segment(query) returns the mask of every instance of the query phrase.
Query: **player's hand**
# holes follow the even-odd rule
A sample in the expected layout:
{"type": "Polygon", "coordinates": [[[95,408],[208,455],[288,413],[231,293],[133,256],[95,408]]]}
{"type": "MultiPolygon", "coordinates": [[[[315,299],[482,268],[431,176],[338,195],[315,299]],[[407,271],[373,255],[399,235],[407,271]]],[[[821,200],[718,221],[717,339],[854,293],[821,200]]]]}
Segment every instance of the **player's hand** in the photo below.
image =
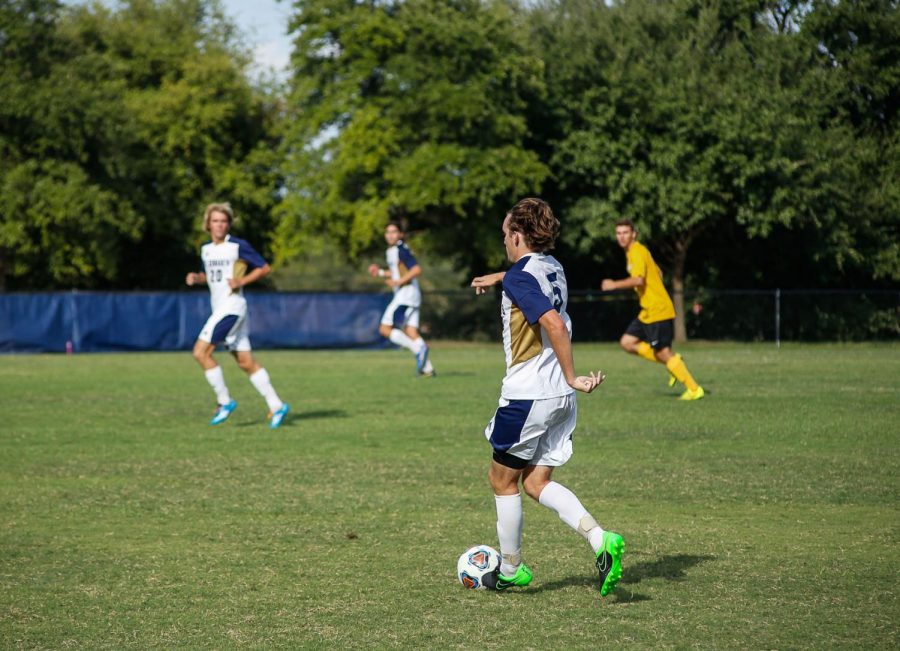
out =
{"type": "Polygon", "coordinates": [[[604,279],[601,284],[601,291],[611,291],[615,289],[614,282],[612,279],[604,279]]]}
{"type": "Polygon", "coordinates": [[[401,283],[399,281],[392,278],[387,278],[385,281],[386,286],[390,288],[400,287],[401,283]]]}
{"type": "Polygon", "coordinates": [[[377,277],[379,276],[380,268],[378,265],[373,263],[369,265],[368,270],[369,275],[373,277],[377,277]]]}
{"type": "Polygon", "coordinates": [[[489,274],[484,276],[476,277],[471,281],[470,287],[475,287],[476,295],[480,295],[485,293],[487,289],[502,281],[505,275],[504,271],[499,273],[489,274]]]}
{"type": "Polygon", "coordinates": [[[242,280],[238,278],[232,278],[228,280],[228,282],[229,286],[233,289],[238,289],[243,286],[242,280]]]}
{"type": "Polygon", "coordinates": [[[589,376],[577,376],[574,381],[569,384],[572,388],[585,393],[591,393],[605,380],[606,376],[601,370],[596,373],[591,372],[589,376]]]}
{"type": "Polygon", "coordinates": [[[191,286],[197,283],[199,274],[195,272],[189,272],[186,276],[185,281],[186,285],[191,286]]]}

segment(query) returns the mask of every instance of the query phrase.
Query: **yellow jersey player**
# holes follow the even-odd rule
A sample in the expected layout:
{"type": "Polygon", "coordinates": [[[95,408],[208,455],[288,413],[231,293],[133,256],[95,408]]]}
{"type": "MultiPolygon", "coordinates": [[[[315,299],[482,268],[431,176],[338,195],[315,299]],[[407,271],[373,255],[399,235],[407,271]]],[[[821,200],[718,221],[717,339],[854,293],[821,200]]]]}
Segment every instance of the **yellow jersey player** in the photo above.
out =
{"type": "Polygon", "coordinates": [[[615,235],[619,246],[625,250],[629,277],[621,280],[603,279],[601,287],[603,291],[609,291],[632,288],[638,293],[641,310],[637,318],[633,320],[620,340],[620,344],[626,352],[637,355],[653,362],[664,364],[670,373],[670,387],[679,380],[686,388],[680,399],[689,401],[704,398],[704,389],[697,383],[688,370],[681,355],[673,353],[671,346],[673,340],[675,311],[672,301],[662,281],[662,274],[647,248],[637,241],[637,233],[631,220],[623,219],[616,223],[615,235]]]}

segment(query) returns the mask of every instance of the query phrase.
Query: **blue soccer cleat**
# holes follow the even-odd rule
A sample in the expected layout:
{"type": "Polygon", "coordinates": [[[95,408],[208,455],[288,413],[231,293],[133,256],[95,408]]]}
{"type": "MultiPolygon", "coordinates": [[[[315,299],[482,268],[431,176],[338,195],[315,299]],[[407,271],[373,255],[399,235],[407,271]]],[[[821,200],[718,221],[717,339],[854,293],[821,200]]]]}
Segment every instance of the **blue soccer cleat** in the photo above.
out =
{"type": "Polygon", "coordinates": [[[417,354],[415,352],[416,366],[416,370],[418,375],[423,374],[423,369],[425,368],[428,358],[429,349],[426,343],[417,354]]]}
{"type": "Polygon", "coordinates": [[[270,429],[277,429],[283,422],[290,409],[289,405],[287,403],[283,403],[282,407],[276,411],[270,414],[270,429]]]}
{"type": "Polygon", "coordinates": [[[213,417],[210,422],[210,425],[216,425],[225,421],[237,407],[237,401],[232,400],[228,403],[223,405],[219,405],[213,417]]]}

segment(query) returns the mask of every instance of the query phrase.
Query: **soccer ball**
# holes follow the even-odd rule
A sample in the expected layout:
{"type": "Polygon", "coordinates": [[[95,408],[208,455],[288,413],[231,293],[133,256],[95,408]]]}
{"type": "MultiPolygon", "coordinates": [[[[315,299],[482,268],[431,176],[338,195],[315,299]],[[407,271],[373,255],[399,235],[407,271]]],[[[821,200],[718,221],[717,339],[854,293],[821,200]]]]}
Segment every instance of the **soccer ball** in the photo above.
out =
{"type": "Polygon", "coordinates": [[[466,589],[480,589],[484,588],[482,577],[496,569],[500,563],[500,555],[498,551],[488,545],[477,545],[464,552],[460,557],[457,564],[457,577],[466,589]]]}

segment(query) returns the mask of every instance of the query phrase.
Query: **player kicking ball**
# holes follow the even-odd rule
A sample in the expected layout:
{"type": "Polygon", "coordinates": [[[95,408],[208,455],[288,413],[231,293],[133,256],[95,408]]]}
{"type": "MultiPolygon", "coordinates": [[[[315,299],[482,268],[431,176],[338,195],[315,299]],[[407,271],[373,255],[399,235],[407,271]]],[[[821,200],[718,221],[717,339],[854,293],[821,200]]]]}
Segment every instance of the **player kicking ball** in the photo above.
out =
{"type": "Polygon", "coordinates": [[[403,239],[404,233],[399,223],[391,221],[385,228],[384,237],[388,247],[386,251],[387,270],[375,264],[369,266],[368,271],[371,276],[385,278],[385,283],[394,293],[394,297],[384,312],[379,328],[380,334],[395,344],[410,350],[415,357],[417,374],[424,377],[432,377],[436,374],[429,358],[429,349],[418,330],[420,317],[421,295],[417,278],[421,275],[422,269],[403,239]]]}
{"type": "Polygon", "coordinates": [[[228,235],[235,217],[229,203],[215,203],[207,206],[204,215],[204,229],[211,235],[211,241],[201,247],[202,271],[188,273],[185,281],[188,286],[205,283],[209,286],[212,313],[200,333],[193,349],[193,356],[204,370],[206,378],[216,395],[218,405],[209,425],[217,425],[225,421],[237,407],[237,402],[232,399],[226,386],[222,370],[213,357],[216,346],[221,343],[232,353],[240,368],[247,373],[252,384],[265,399],[269,409],[270,428],[275,429],[281,425],[290,409],[288,404],[281,401],[271,383],[268,373],[255,359],[251,351],[247,322],[247,302],[243,295],[243,287],[259,280],[270,273],[270,266],[247,242],[228,235]]]}
{"type": "Polygon", "coordinates": [[[529,197],[516,204],[505,217],[502,226],[504,244],[511,268],[507,271],[474,278],[471,284],[479,295],[491,286],[502,282],[501,310],[507,371],[502,383],[499,406],[484,432],[494,451],[488,478],[494,491],[501,564],[493,573],[483,577],[484,586],[498,590],[530,584],[534,574],[522,561],[523,513],[519,482],[530,497],[557,513],[561,520],[587,540],[594,554],[602,597],[612,592],[622,575],[623,538],[618,534],[603,530],[572,491],[551,479],[555,468],[566,463],[573,453],[572,437],[577,417],[576,391],[591,393],[605,380],[604,373],[576,376],[571,345],[571,321],[566,311],[568,296],[566,277],[560,262],[545,252],[553,248],[560,227],[547,202],[529,197]]]}

